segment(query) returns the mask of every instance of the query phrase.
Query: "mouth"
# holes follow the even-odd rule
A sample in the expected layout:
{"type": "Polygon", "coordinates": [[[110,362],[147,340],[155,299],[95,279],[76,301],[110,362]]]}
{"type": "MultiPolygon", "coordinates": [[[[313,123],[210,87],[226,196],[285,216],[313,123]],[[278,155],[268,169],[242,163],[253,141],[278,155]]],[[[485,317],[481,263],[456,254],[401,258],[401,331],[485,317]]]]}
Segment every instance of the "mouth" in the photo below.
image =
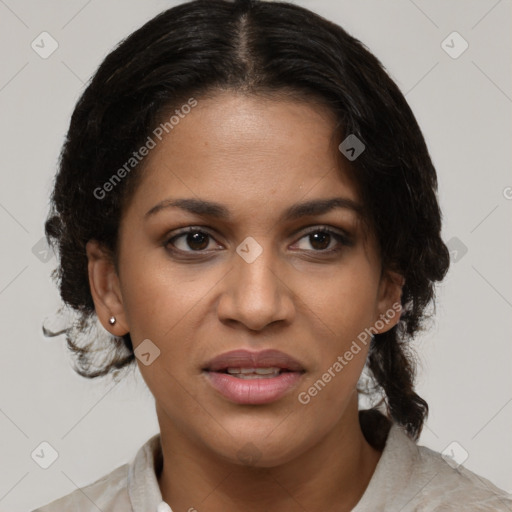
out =
{"type": "Polygon", "coordinates": [[[265,367],[253,368],[247,367],[231,368],[231,367],[219,373],[224,373],[240,379],[248,380],[255,379],[275,378],[276,377],[284,372],[289,372],[289,370],[283,368],[275,367],[265,367]]]}
{"type": "Polygon", "coordinates": [[[277,401],[297,386],[306,370],[297,360],[282,352],[275,350],[267,350],[259,352],[252,352],[245,350],[237,350],[222,354],[211,360],[202,370],[209,384],[222,396],[232,402],[239,404],[265,404],[277,401]]]}
{"type": "Polygon", "coordinates": [[[266,350],[255,352],[241,349],[228,352],[219,355],[211,360],[203,367],[203,371],[228,373],[234,375],[248,375],[252,374],[261,375],[267,375],[279,372],[300,372],[305,371],[304,367],[295,359],[291,356],[283,352],[276,350],[266,350]]]}

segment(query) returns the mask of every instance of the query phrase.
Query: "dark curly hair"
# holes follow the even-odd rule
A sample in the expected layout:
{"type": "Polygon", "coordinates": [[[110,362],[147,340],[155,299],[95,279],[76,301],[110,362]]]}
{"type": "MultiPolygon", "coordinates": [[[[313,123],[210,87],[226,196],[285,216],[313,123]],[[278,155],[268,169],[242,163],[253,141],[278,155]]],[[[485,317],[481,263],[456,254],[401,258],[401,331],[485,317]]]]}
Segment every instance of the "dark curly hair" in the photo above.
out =
{"type": "Polygon", "coordinates": [[[109,187],[109,193],[98,192],[144,143],[162,119],[189,99],[204,97],[221,90],[273,96],[282,94],[308,101],[322,101],[336,117],[340,133],[354,135],[364,143],[366,149],[350,166],[379,246],[383,269],[397,271],[405,277],[402,298],[403,313],[398,324],[387,332],[372,337],[367,364],[378,389],[382,390],[388,415],[417,440],[428,412],[428,404],[413,391],[415,364],[407,342],[422,328],[435,294],[434,283],[443,279],[449,266],[449,253],[441,238],[441,215],[437,198],[437,177],[422,134],[408,103],[379,60],[363,44],[337,25],[305,9],[288,3],[258,1],[196,0],[165,10],[125,39],[105,58],[76,105],[62,150],[51,200],[51,210],[45,224],[47,240],[60,256],[59,267],[54,271],[64,303],[77,313],[78,320],[67,332],[67,346],[77,355],[79,375],[92,378],[113,373],[135,361],[130,334],[117,338],[94,329],[97,320],[88,280],[86,244],[91,238],[100,241],[117,258],[117,233],[121,216],[144,166],[144,160],[123,178],[109,187]],[[103,355],[91,346],[103,336],[103,355]]]}

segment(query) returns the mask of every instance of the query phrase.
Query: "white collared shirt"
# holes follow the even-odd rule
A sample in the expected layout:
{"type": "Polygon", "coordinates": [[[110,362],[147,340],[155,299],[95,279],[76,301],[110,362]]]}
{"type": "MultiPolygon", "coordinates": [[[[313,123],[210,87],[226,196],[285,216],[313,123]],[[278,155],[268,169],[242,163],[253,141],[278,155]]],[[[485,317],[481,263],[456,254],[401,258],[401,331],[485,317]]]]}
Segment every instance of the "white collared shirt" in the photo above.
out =
{"type": "MultiPolygon", "coordinates": [[[[366,491],[351,512],[433,512],[462,511],[483,512],[512,511],[512,496],[499,489],[490,482],[461,466],[455,467],[455,463],[448,464],[439,453],[414,443],[400,426],[393,424],[389,432],[384,449],[366,491]]],[[[156,434],[143,445],[130,463],[121,466],[94,482],[31,512],[98,512],[172,512],[171,508],[163,502],[155,470],[155,463],[161,463],[162,458],[160,434],[156,434]]],[[[191,508],[201,510],[201,505],[192,503],[191,508]]]]}

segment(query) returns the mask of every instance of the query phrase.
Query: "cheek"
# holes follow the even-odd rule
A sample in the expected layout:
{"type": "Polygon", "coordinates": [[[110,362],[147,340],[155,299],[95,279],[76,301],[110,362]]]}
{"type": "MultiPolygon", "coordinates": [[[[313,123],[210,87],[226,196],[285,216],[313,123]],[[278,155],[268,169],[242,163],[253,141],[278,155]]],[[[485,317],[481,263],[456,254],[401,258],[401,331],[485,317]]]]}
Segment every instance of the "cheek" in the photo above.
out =
{"type": "Polygon", "coordinates": [[[143,340],[150,340],[158,348],[159,356],[148,366],[137,360],[141,374],[154,395],[159,398],[172,396],[172,409],[178,411],[186,407],[188,394],[183,394],[182,385],[195,373],[201,359],[198,354],[198,340],[207,340],[212,332],[204,325],[211,294],[215,284],[223,275],[213,270],[206,272],[199,272],[197,266],[174,265],[159,254],[157,258],[147,254],[144,258],[126,258],[121,278],[124,308],[135,350],[143,340]]]}
{"type": "Polygon", "coordinates": [[[160,255],[152,257],[126,259],[123,275],[121,280],[122,284],[123,304],[132,337],[135,343],[139,340],[152,336],[164,343],[178,328],[183,330],[183,320],[194,315],[196,308],[201,308],[201,302],[206,299],[212,288],[212,280],[218,274],[199,272],[197,267],[172,264],[160,255]]]}
{"type": "MultiPolygon", "coordinates": [[[[200,418],[201,408],[199,402],[194,399],[195,380],[199,371],[198,359],[195,353],[197,349],[197,321],[190,315],[172,316],[167,308],[158,309],[158,305],[148,313],[148,317],[144,318],[141,311],[135,315],[138,322],[133,330],[138,334],[138,340],[151,340],[150,351],[154,350],[156,355],[153,361],[148,365],[144,364],[143,359],[137,359],[139,370],[149,389],[157,401],[162,403],[165,409],[176,424],[187,423],[187,419],[196,415],[200,418]]],[[[133,345],[136,350],[139,341],[133,345]]]]}
{"type": "Polygon", "coordinates": [[[303,294],[308,306],[322,324],[328,327],[328,331],[334,340],[334,344],[329,344],[341,350],[346,341],[355,337],[373,322],[375,313],[378,283],[374,275],[374,270],[364,265],[353,265],[345,267],[340,265],[339,269],[334,269],[329,278],[324,280],[316,286],[309,282],[303,294]]]}
{"type": "Polygon", "coordinates": [[[336,273],[314,293],[309,292],[308,306],[311,310],[309,317],[315,320],[316,326],[312,332],[316,347],[317,364],[301,390],[307,392],[304,401],[309,401],[313,407],[325,407],[326,400],[339,405],[327,414],[338,415],[343,403],[356,387],[367,357],[371,337],[369,329],[373,325],[375,310],[377,284],[371,268],[360,267],[342,268],[336,273]]]}

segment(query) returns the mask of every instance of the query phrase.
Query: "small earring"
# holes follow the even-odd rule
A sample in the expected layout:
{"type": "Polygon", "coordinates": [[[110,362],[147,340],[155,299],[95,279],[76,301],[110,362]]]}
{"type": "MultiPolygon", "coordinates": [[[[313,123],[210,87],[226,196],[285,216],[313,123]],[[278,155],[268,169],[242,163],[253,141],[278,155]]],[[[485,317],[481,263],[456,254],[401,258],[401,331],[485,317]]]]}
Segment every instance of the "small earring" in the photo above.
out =
{"type": "Polygon", "coordinates": [[[109,320],[110,325],[114,325],[116,322],[116,318],[113,316],[111,316],[109,320]]]}

